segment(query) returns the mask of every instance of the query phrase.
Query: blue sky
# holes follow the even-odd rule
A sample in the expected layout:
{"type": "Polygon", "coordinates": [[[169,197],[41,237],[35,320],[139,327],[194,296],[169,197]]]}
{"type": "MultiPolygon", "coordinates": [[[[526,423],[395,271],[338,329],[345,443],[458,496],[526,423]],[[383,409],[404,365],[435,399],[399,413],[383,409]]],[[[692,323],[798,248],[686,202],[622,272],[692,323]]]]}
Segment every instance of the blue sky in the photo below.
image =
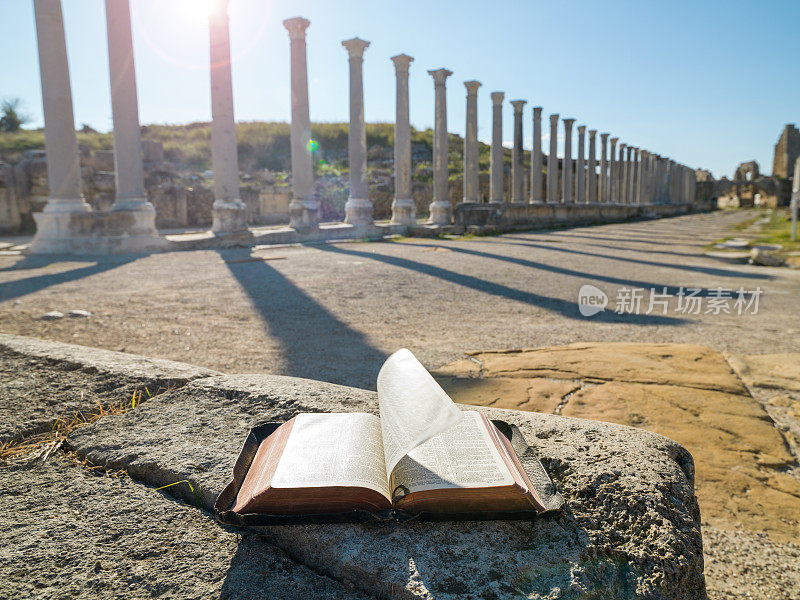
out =
{"type": "MultiPolygon", "coordinates": [[[[406,0],[398,2],[230,0],[236,120],[289,120],[289,40],[281,20],[298,14],[311,20],[308,36],[311,118],[316,121],[344,121],[348,119],[347,55],[340,42],[355,35],[372,42],[365,55],[365,112],[367,121],[394,120],[394,72],[390,56],[403,52],[415,57],[411,72],[411,121],[420,129],[433,125],[433,82],[425,70],[446,67],[455,72],[448,82],[449,130],[464,134],[464,80],[477,79],[483,83],[479,96],[479,138],[488,142],[491,130],[489,92],[502,89],[508,99],[526,99],[524,144],[531,144],[530,106],[543,105],[545,117],[553,112],[617,136],[623,141],[729,177],[739,162],[756,158],[765,172],[771,172],[773,147],[785,123],[800,122],[799,1],[677,0],[658,2],[643,0],[510,1],[506,2],[406,0]]],[[[195,8],[197,0],[131,0],[141,123],[184,123],[210,119],[207,22],[195,8]]],[[[63,0],[76,121],[107,131],[111,126],[103,0],[63,0]]],[[[0,97],[21,97],[34,126],[41,125],[41,102],[32,0],[0,0],[0,97]]],[[[505,104],[504,140],[511,140],[511,106],[505,104]]]]}

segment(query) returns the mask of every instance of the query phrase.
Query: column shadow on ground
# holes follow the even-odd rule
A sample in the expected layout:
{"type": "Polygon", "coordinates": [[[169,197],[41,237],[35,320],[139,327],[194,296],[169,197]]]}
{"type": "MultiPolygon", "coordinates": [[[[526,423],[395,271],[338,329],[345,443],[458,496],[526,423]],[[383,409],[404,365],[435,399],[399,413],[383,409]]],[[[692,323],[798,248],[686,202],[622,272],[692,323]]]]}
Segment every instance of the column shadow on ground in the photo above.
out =
{"type": "MultiPolygon", "coordinates": [[[[378,261],[397,267],[414,271],[492,295],[517,301],[555,312],[570,319],[587,321],[587,318],[580,315],[577,302],[564,300],[514,288],[469,275],[458,273],[444,268],[399,257],[361,251],[329,245],[315,246],[320,251],[356,256],[371,260],[378,261]]],[[[609,311],[603,311],[591,317],[591,321],[613,323],[661,326],[676,326],[688,324],[685,319],[663,316],[635,314],[619,314],[609,311]]],[[[512,262],[534,268],[545,268],[559,273],[581,277],[588,280],[592,279],[622,283],[627,286],[659,288],[663,286],[623,280],[551,267],[518,259],[473,251],[469,252],[477,255],[512,262]]]]}
{"type": "MultiPolygon", "coordinates": [[[[251,299],[263,321],[267,332],[279,342],[286,365],[284,374],[374,390],[378,371],[387,357],[386,353],[373,346],[363,333],[352,328],[301,290],[283,274],[262,260],[250,262],[226,262],[226,266],[251,299]]],[[[249,249],[245,251],[217,251],[223,260],[251,254],[249,249]]]]}
{"type": "Polygon", "coordinates": [[[65,258],[43,255],[26,257],[21,261],[12,266],[0,270],[5,272],[38,269],[52,264],[73,261],[90,262],[87,266],[79,267],[59,273],[51,273],[29,277],[13,281],[0,282],[0,302],[22,297],[56,285],[75,281],[114,269],[148,255],[142,253],[133,255],[121,255],[112,257],[104,256],[93,257],[87,256],[65,258]]]}

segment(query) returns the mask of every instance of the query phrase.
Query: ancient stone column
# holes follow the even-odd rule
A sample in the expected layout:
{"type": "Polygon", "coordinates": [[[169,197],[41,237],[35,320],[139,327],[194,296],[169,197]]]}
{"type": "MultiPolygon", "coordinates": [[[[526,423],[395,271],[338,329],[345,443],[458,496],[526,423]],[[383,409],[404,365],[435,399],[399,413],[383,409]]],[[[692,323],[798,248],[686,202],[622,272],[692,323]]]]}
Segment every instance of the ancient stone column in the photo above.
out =
{"type": "Polygon", "coordinates": [[[504,161],[502,139],[502,104],[504,97],[504,92],[492,92],[490,96],[492,101],[492,141],[490,157],[490,203],[503,203],[504,199],[504,161]]]}
{"type": "Polygon", "coordinates": [[[411,225],[416,224],[416,207],[412,197],[411,188],[411,136],[409,112],[409,66],[414,59],[407,55],[401,54],[391,58],[395,66],[396,80],[396,107],[394,161],[395,183],[395,194],[392,206],[392,223],[411,225]]]}
{"type": "Polygon", "coordinates": [[[65,252],[69,250],[70,226],[70,213],[92,211],[83,198],[79,154],[75,129],[66,46],[60,0],[34,0],[34,5],[43,105],[47,169],[50,193],[48,201],[42,212],[33,215],[38,227],[30,248],[31,253],[65,252]]]}
{"type": "Polygon", "coordinates": [[[608,177],[608,202],[613,204],[617,202],[617,164],[617,153],[616,146],[619,138],[610,138],[609,170],[608,177]]]}
{"type": "Polygon", "coordinates": [[[634,204],[633,192],[634,188],[635,164],[635,159],[636,147],[628,147],[628,165],[626,181],[626,202],[629,204],[634,204]]]}
{"type": "Polygon", "coordinates": [[[525,203],[524,191],[525,181],[525,174],[523,162],[523,108],[526,103],[524,99],[511,101],[514,111],[514,142],[512,156],[512,202],[519,203],[525,203]]]}
{"type": "Polygon", "coordinates": [[[597,130],[589,130],[588,176],[587,183],[587,202],[592,204],[597,202],[597,184],[596,161],[596,138],[597,130]]]}
{"type": "Polygon", "coordinates": [[[368,225],[372,223],[373,207],[368,195],[366,131],[364,111],[363,76],[363,57],[365,49],[371,44],[356,37],[342,42],[342,46],[347,49],[349,58],[350,94],[349,156],[350,195],[345,205],[345,223],[359,225],[368,225]]]}
{"type": "Polygon", "coordinates": [[[481,83],[475,80],[464,82],[467,93],[466,98],[466,123],[464,143],[464,172],[463,176],[464,202],[480,202],[479,193],[479,154],[477,134],[478,126],[478,114],[477,93],[481,83]]]}
{"type": "Polygon", "coordinates": [[[547,166],[547,198],[549,203],[559,203],[558,176],[557,138],[559,114],[552,114],[550,117],[550,129],[549,152],[547,166]]]}
{"type": "Polygon", "coordinates": [[[218,0],[209,12],[211,107],[212,111],[211,142],[215,200],[212,207],[213,224],[211,229],[216,233],[229,233],[247,230],[245,205],[239,198],[238,163],[237,145],[233,105],[232,79],[231,75],[228,0],[218,0]]]}
{"type": "Polygon", "coordinates": [[[800,203],[800,157],[798,157],[795,162],[793,177],[793,181],[791,203],[791,237],[792,241],[797,241],[797,236],[798,206],[800,203]]]}
{"type": "Polygon", "coordinates": [[[626,188],[625,184],[627,172],[627,156],[626,152],[627,148],[626,144],[620,142],[619,151],[619,155],[617,165],[617,183],[616,188],[617,192],[616,203],[625,204],[626,202],[626,188]]]}
{"type": "Polygon", "coordinates": [[[126,233],[137,236],[146,235],[153,236],[157,235],[155,224],[155,208],[146,199],[134,61],[129,0],[105,0],[113,125],[116,187],[116,196],[112,211],[130,211],[134,216],[134,222],[126,233]]]}
{"type": "Polygon", "coordinates": [[[639,158],[637,170],[636,191],[635,195],[637,204],[645,204],[644,192],[646,174],[647,156],[647,151],[641,149],[638,154],[639,158]]]}
{"type": "Polygon", "coordinates": [[[296,17],[282,21],[289,34],[291,57],[291,157],[292,179],[292,199],[289,205],[290,219],[290,226],[298,230],[308,230],[317,228],[320,217],[319,204],[313,193],[313,174],[309,104],[306,47],[306,30],[310,23],[306,18],[296,17]]]}
{"type": "Polygon", "coordinates": [[[530,201],[534,203],[540,203],[544,201],[543,190],[543,168],[541,119],[542,107],[533,107],[533,136],[531,158],[531,188],[530,201]]]}
{"type": "Polygon", "coordinates": [[[609,203],[609,185],[608,172],[607,149],[607,145],[609,133],[601,133],[601,152],[599,178],[598,195],[598,201],[601,203],[609,203]]]}
{"type": "Polygon", "coordinates": [[[451,221],[448,175],[448,141],[446,95],[446,80],[448,76],[452,75],[452,71],[441,68],[436,70],[429,70],[428,73],[432,76],[435,86],[435,118],[433,148],[433,200],[429,206],[431,224],[449,225],[451,221]]]}
{"type": "Polygon", "coordinates": [[[562,199],[562,203],[571,203],[574,201],[573,192],[573,170],[572,151],[571,147],[572,143],[572,129],[575,119],[569,118],[563,120],[565,127],[565,133],[564,154],[562,170],[562,182],[563,186],[562,199]]]}
{"type": "Polygon", "coordinates": [[[635,204],[639,204],[639,185],[641,162],[640,163],[641,154],[641,150],[635,147],[634,151],[633,162],[631,192],[631,203],[635,204]]]}
{"type": "Polygon", "coordinates": [[[586,126],[583,125],[578,127],[578,134],[577,162],[576,169],[576,192],[575,197],[577,203],[582,204],[586,202],[586,177],[584,153],[585,151],[585,136],[586,126]]]}

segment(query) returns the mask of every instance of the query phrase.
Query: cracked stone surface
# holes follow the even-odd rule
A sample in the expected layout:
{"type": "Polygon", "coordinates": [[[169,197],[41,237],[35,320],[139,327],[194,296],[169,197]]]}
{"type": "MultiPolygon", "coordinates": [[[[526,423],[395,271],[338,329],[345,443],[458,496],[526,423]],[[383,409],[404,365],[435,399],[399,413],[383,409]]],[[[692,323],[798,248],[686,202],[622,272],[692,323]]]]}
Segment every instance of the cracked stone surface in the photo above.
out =
{"type": "Polygon", "coordinates": [[[209,514],[125,477],[100,476],[67,461],[63,455],[56,455],[49,463],[26,466],[0,462],[0,531],[4,542],[0,548],[0,598],[138,599],[167,598],[193,599],[226,598],[292,600],[298,598],[330,598],[340,600],[366,600],[368,596],[294,562],[281,551],[248,532],[240,533],[219,526],[209,514]]]}
{"type": "MultiPolygon", "coordinates": [[[[605,598],[696,598],[704,595],[698,509],[692,490],[693,467],[690,455],[678,444],[649,432],[613,425],[524,412],[485,408],[486,414],[518,424],[531,445],[535,446],[568,503],[564,516],[528,522],[417,523],[402,525],[337,525],[258,528],[259,534],[297,560],[338,580],[352,580],[364,592],[390,598],[503,598],[521,594],[531,598],[552,597],[558,587],[566,598],[597,594],[605,598]]],[[[68,440],[69,446],[92,462],[126,470],[135,478],[157,486],[185,479],[201,485],[203,502],[208,508],[229,478],[234,460],[248,428],[265,420],[286,419],[301,411],[377,411],[377,397],[373,392],[286,377],[253,375],[203,378],[155,398],[124,415],[106,418],[75,431],[68,440]]],[[[190,502],[193,496],[185,484],[169,489],[190,502]]]]}
{"type": "Polygon", "coordinates": [[[702,513],[709,593],[712,598],[782,598],[800,596],[800,558],[796,541],[800,536],[800,392],[800,354],[724,356],[706,347],[675,344],[575,344],[565,347],[475,353],[439,370],[439,380],[456,401],[494,406],[497,401],[524,408],[619,423],[647,429],[677,440],[693,454],[696,468],[696,489],[702,513]],[[553,410],[554,398],[544,394],[537,398],[528,385],[532,375],[549,377],[554,391],[560,383],[567,391],[553,410]]]}
{"type": "Polygon", "coordinates": [[[69,419],[79,412],[87,413],[98,409],[98,405],[115,405],[131,401],[134,391],[155,395],[171,387],[179,386],[194,378],[211,375],[216,372],[176,362],[4,334],[0,334],[0,372],[4,373],[0,394],[0,443],[15,441],[51,428],[57,419],[69,419]]]}

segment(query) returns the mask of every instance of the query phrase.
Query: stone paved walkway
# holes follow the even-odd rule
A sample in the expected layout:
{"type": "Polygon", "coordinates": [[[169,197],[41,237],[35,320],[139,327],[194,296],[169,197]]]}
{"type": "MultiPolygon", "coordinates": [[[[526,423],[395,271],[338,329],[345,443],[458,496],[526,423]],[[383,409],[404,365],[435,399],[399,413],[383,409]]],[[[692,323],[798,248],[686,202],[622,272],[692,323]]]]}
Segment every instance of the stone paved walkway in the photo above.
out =
{"type": "MultiPolygon", "coordinates": [[[[153,255],[52,260],[39,257],[0,256],[0,331],[183,361],[230,373],[279,373],[372,388],[381,361],[397,347],[410,347],[430,368],[446,364],[473,350],[551,346],[583,341],[677,342],[705,344],[716,350],[749,354],[797,351],[800,326],[797,313],[800,271],[729,264],[702,256],[705,245],[729,233],[730,226],[753,216],[747,210],[694,215],[660,220],[456,240],[407,239],[393,242],[182,252],[153,255]],[[617,315],[608,311],[586,319],[577,310],[578,291],[583,284],[595,285],[609,296],[612,308],[620,288],[700,288],[763,289],[758,314],[676,314],[674,296],[667,315],[617,315]],[[84,319],[39,320],[49,310],[89,309],[95,317],[84,319]]],[[[647,310],[648,291],[640,311],[647,310]]]]}

